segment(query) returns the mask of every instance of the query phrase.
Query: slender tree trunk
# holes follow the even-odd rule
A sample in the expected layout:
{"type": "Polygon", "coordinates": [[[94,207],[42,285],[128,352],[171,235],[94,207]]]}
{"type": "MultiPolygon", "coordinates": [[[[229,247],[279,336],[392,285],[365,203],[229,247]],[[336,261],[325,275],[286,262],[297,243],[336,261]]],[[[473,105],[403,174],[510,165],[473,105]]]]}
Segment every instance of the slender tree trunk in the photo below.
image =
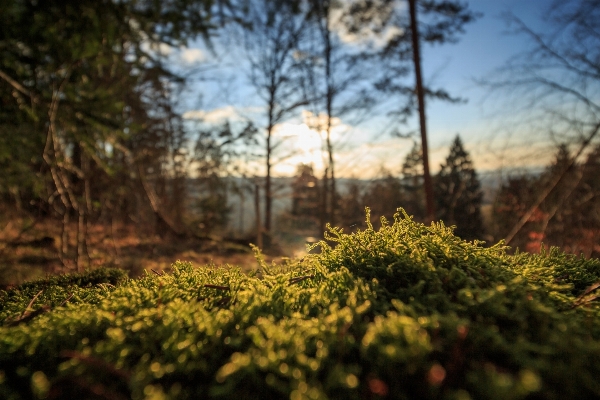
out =
{"type": "Polygon", "coordinates": [[[321,207],[320,214],[320,233],[324,232],[328,216],[327,207],[328,203],[329,177],[329,171],[327,166],[323,174],[322,191],[320,209],[321,207]]]}
{"type": "Polygon", "coordinates": [[[239,195],[240,199],[240,203],[239,230],[239,235],[240,237],[244,237],[244,213],[245,199],[244,190],[243,186],[240,190],[239,195]]]}
{"type": "Polygon", "coordinates": [[[256,244],[258,248],[263,249],[263,238],[262,234],[263,234],[262,230],[260,206],[260,192],[259,185],[255,182],[255,195],[254,200],[255,204],[256,226],[257,237],[256,238],[257,243],[256,244]]]}
{"type": "Polygon", "coordinates": [[[423,159],[424,181],[426,208],[426,219],[428,223],[435,219],[435,210],[433,194],[433,185],[429,167],[428,148],[426,126],[425,104],[421,70],[420,58],[419,37],[416,13],[416,0],[408,0],[409,4],[413,53],[413,59],[415,70],[416,88],[418,103],[420,128],[422,147],[423,159]]]}
{"type": "Polygon", "coordinates": [[[327,88],[326,101],[327,122],[326,131],[326,141],[328,153],[329,185],[329,198],[328,211],[329,223],[335,227],[336,196],[335,195],[335,178],[333,152],[333,148],[331,138],[332,103],[334,94],[333,79],[331,71],[331,40],[329,26],[329,9],[327,9],[324,32],[325,46],[325,71],[327,88]]]}
{"type": "Polygon", "coordinates": [[[273,128],[270,123],[267,131],[266,162],[265,192],[265,212],[264,229],[265,233],[269,234],[271,230],[272,208],[272,198],[271,165],[271,155],[272,150],[271,146],[272,132],[273,128]]]}
{"type": "Polygon", "coordinates": [[[327,216],[328,214],[328,221],[333,227],[335,223],[336,198],[335,195],[335,178],[334,169],[333,152],[330,135],[330,117],[328,117],[327,140],[328,155],[329,159],[328,164],[329,164],[328,169],[329,175],[328,180],[329,182],[326,181],[326,186],[329,189],[325,191],[330,193],[326,196],[329,200],[327,205],[326,201],[326,209],[328,209],[327,216]]]}

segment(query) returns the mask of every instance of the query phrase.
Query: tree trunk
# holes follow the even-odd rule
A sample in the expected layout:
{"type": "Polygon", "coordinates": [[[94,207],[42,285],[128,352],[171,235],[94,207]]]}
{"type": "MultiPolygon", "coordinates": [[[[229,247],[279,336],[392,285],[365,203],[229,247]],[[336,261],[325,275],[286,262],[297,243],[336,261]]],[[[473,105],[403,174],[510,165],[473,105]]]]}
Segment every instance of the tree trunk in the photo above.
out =
{"type": "Polygon", "coordinates": [[[271,140],[272,132],[273,128],[270,123],[267,131],[266,162],[265,192],[265,212],[264,229],[265,233],[269,234],[271,230],[272,208],[272,202],[271,167],[271,154],[272,150],[271,145],[271,140]]]}
{"type": "Polygon", "coordinates": [[[258,248],[262,250],[263,246],[263,236],[260,211],[260,194],[259,185],[255,182],[255,195],[254,200],[255,204],[256,224],[256,229],[257,235],[256,239],[257,243],[256,244],[258,248]]]}
{"type": "Polygon", "coordinates": [[[331,69],[331,40],[329,26],[329,9],[327,9],[326,26],[324,30],[325,48],[325,71],[327,88],[326,99],[327,124],[326,131],[326,140],[327,144],[329,177],[330,181],[328,186],[329,194],[329,204],[325,206],[328,210],[328,222],[335,227],[336,196],[335,195],[335,179],[333,153],[333,149],[331,139],[331,131],[332,107],[334,92],[331,69]]]}
{"type": "Polygon", "coordinates": [[[433,194],[433,186],[429,166],[425,108],[424,94],[421,71],[418,27],[416,13],[416,0],[408,0],[409,4],[413,53],[413,61],[415,69],[416,89],[418,102],[420,129],[422,146],[425,196],[426,204],[426,219],[428,223],[435,219],[435,210],[433,194]]]}

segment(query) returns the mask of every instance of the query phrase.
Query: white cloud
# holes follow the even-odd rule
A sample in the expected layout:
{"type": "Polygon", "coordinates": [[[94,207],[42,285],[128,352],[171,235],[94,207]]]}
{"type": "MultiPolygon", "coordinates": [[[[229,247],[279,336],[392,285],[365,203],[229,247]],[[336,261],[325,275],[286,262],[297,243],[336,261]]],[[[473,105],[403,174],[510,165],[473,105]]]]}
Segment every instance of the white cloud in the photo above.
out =
{"type": "Polygon", "coordinates": [[[143,51],[155,53],[162,56],[170,56],[174,52],[174,48],[164,43],[160,43],[152,42],[146,39],[141,43],[141,48],[143,51]]]}
{"type": "MultiPolygon", "coordinates": [[[[327,114],[321,112],[319,115],[315,115],[311,112],[307,110],[302,110],[302,118],[305,125],[316,132],[319,132],[325,139],[326,132],[327,114]]],[[[338,140],[343,134],[352,129],[350,125],[343,123],[340,118],[334,116],[331,120],[330,138],[334,141],[338,140]]]]}
{"type": "Polygon", "coordinates": [[[206,56],[202,50],[195,48],[185,48],[181,50],[180,57],[183,63],[188,64],[192,64],[202,62],[206,60],[206,56]]]}
{"type": "MultiPolygon", "coordinates": [[[[365,25],[358,34],[348,32],[345,24],[342,20],[343,15],[349,11],[350,2],[346,3],[341,3],[340,6],[333,9],[331,14],[332,24],[332,29],[343,43],[356,46],[370,45],[376,47],[382,47],[394,36],[403,33],[403,29],[396,26],[388,26],[379,34],[374,33],[374,28],[382,22],[373,17],[373,21],[370,25],[365,25]]],[[[407,5],[401,2],[394,6],[393,12],[397,15],[407,14],[408,10],[407,5]]]]}
{"type": "Polygon", "coordinates": [[[201,120],[207,123],[219,123],[224,121],[228,119],[233,120],[239,120],[240,116],[235,107],[231,106],[225,106],[227,107],[217,108],[209,111],[201,110],[194,110],[188,111],[183,114],[183,119],[190,119],[201,120]]]}

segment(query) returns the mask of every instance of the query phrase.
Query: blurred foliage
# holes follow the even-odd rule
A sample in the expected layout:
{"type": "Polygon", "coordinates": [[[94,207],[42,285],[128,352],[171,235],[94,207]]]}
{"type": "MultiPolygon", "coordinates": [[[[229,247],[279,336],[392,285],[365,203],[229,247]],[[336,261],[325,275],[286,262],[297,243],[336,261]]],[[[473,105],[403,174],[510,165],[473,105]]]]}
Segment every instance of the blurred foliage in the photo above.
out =
{"type": "MultiPolygon", "coordinates": [[[[178,237],[190,232],[186,222],[186,180],[191,162],[200,167],[207,161],[190,152],[192,132],[185,125],[177,103],[177,95],[184,87],[187,76],[175,74],[169,63],[169,54],[175,54],[193,40],[201,38],[208,41],[220,22],[234,20],[235,7],[229,0],[178,0],[166,2],[129,0],[123,1],[56,1],[10,0],[2,2],[0,20],[0,167],[0,201],[13,205],[22,214],[53,218],[62,222],[63,230],[57,250],[64,267],[75,265],[79,271],[83,264],[90,265],[88,230],[92,224],[119,221],[133,221],[140,234],[173,233],[178,237]],[[74,245],[68,240],[69,233],[77,238],[74,245]]],[[[221,132],[214,130],[209,133],[218,138],[221,132]]]]}
{"type": "Polygon", "coordinates": [[[81,398],[185,399],[200,398],[351,399],[373,398],[524,399],[599,398],[600,388],[597,377],[600,372],[600,308],[594,299],[600,280],[600,262],[571,256],[555,250],[537,255],[524,254],[508,255],[502,244],[483,249],[480,244],[462,241],[440,222],[427,226],[413,221],[401,209],[391,226],[383,219],[381,229],[375,230],[367,217],[367,229],[348,235],[333,227],[327,237],[338,244],[333,248],[321,241],[321,253],[277,265],[267,265],[257,252],[258,270],[246,275],[236,268],[194,267],[190,263],[176,262],[169,273],[86,287],[68,286],[74,300],[65,301],[61,286],[47,286],[39,297],[15,296],[4,308],[0,330],[0,391],[2,398],[81,398]],[[48,310],[24,321],[25,312],[43,307],[48,310]]]}
{"type": "Polygon", "coordinates": [[[554,161],[538,176],[518,176],[510,177],[499,190],[494,205],[494,230],[497,238],[503,237],[525,214],[542,191],[550,189],[547,196],[532,212],[524,226],[513,239],[514,246],[526,251],[537,252],[544,246],[556,246],[569,253],[583,254],[587,257],[598,257],[600,250],[598,243],[600,236],[600,182],[598,178],[600,171],[600,146],[595,146],[587,155],[585,161],[576,163],[568,146],[563,144],[557,147],[554,161]]]}

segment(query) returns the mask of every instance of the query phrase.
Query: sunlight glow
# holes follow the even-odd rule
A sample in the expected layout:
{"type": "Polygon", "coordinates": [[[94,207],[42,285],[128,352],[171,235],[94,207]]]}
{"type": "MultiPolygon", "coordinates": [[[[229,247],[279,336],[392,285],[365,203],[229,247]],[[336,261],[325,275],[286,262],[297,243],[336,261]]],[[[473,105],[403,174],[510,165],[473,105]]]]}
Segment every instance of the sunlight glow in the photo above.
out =
{"type": "Polygon", "coordinates": [[[284,141],[280,153],[283,159],[281,164],[275,166],[275,170],[278,175],[294,175],[299,164],[303,164],[312,165],[316,171],[323,169],[323,162],[321,154],[321,137],[318,132],[311,129],[304,123],[299,124],[287,122],[277,125],[275,135],[284,141]]]}

